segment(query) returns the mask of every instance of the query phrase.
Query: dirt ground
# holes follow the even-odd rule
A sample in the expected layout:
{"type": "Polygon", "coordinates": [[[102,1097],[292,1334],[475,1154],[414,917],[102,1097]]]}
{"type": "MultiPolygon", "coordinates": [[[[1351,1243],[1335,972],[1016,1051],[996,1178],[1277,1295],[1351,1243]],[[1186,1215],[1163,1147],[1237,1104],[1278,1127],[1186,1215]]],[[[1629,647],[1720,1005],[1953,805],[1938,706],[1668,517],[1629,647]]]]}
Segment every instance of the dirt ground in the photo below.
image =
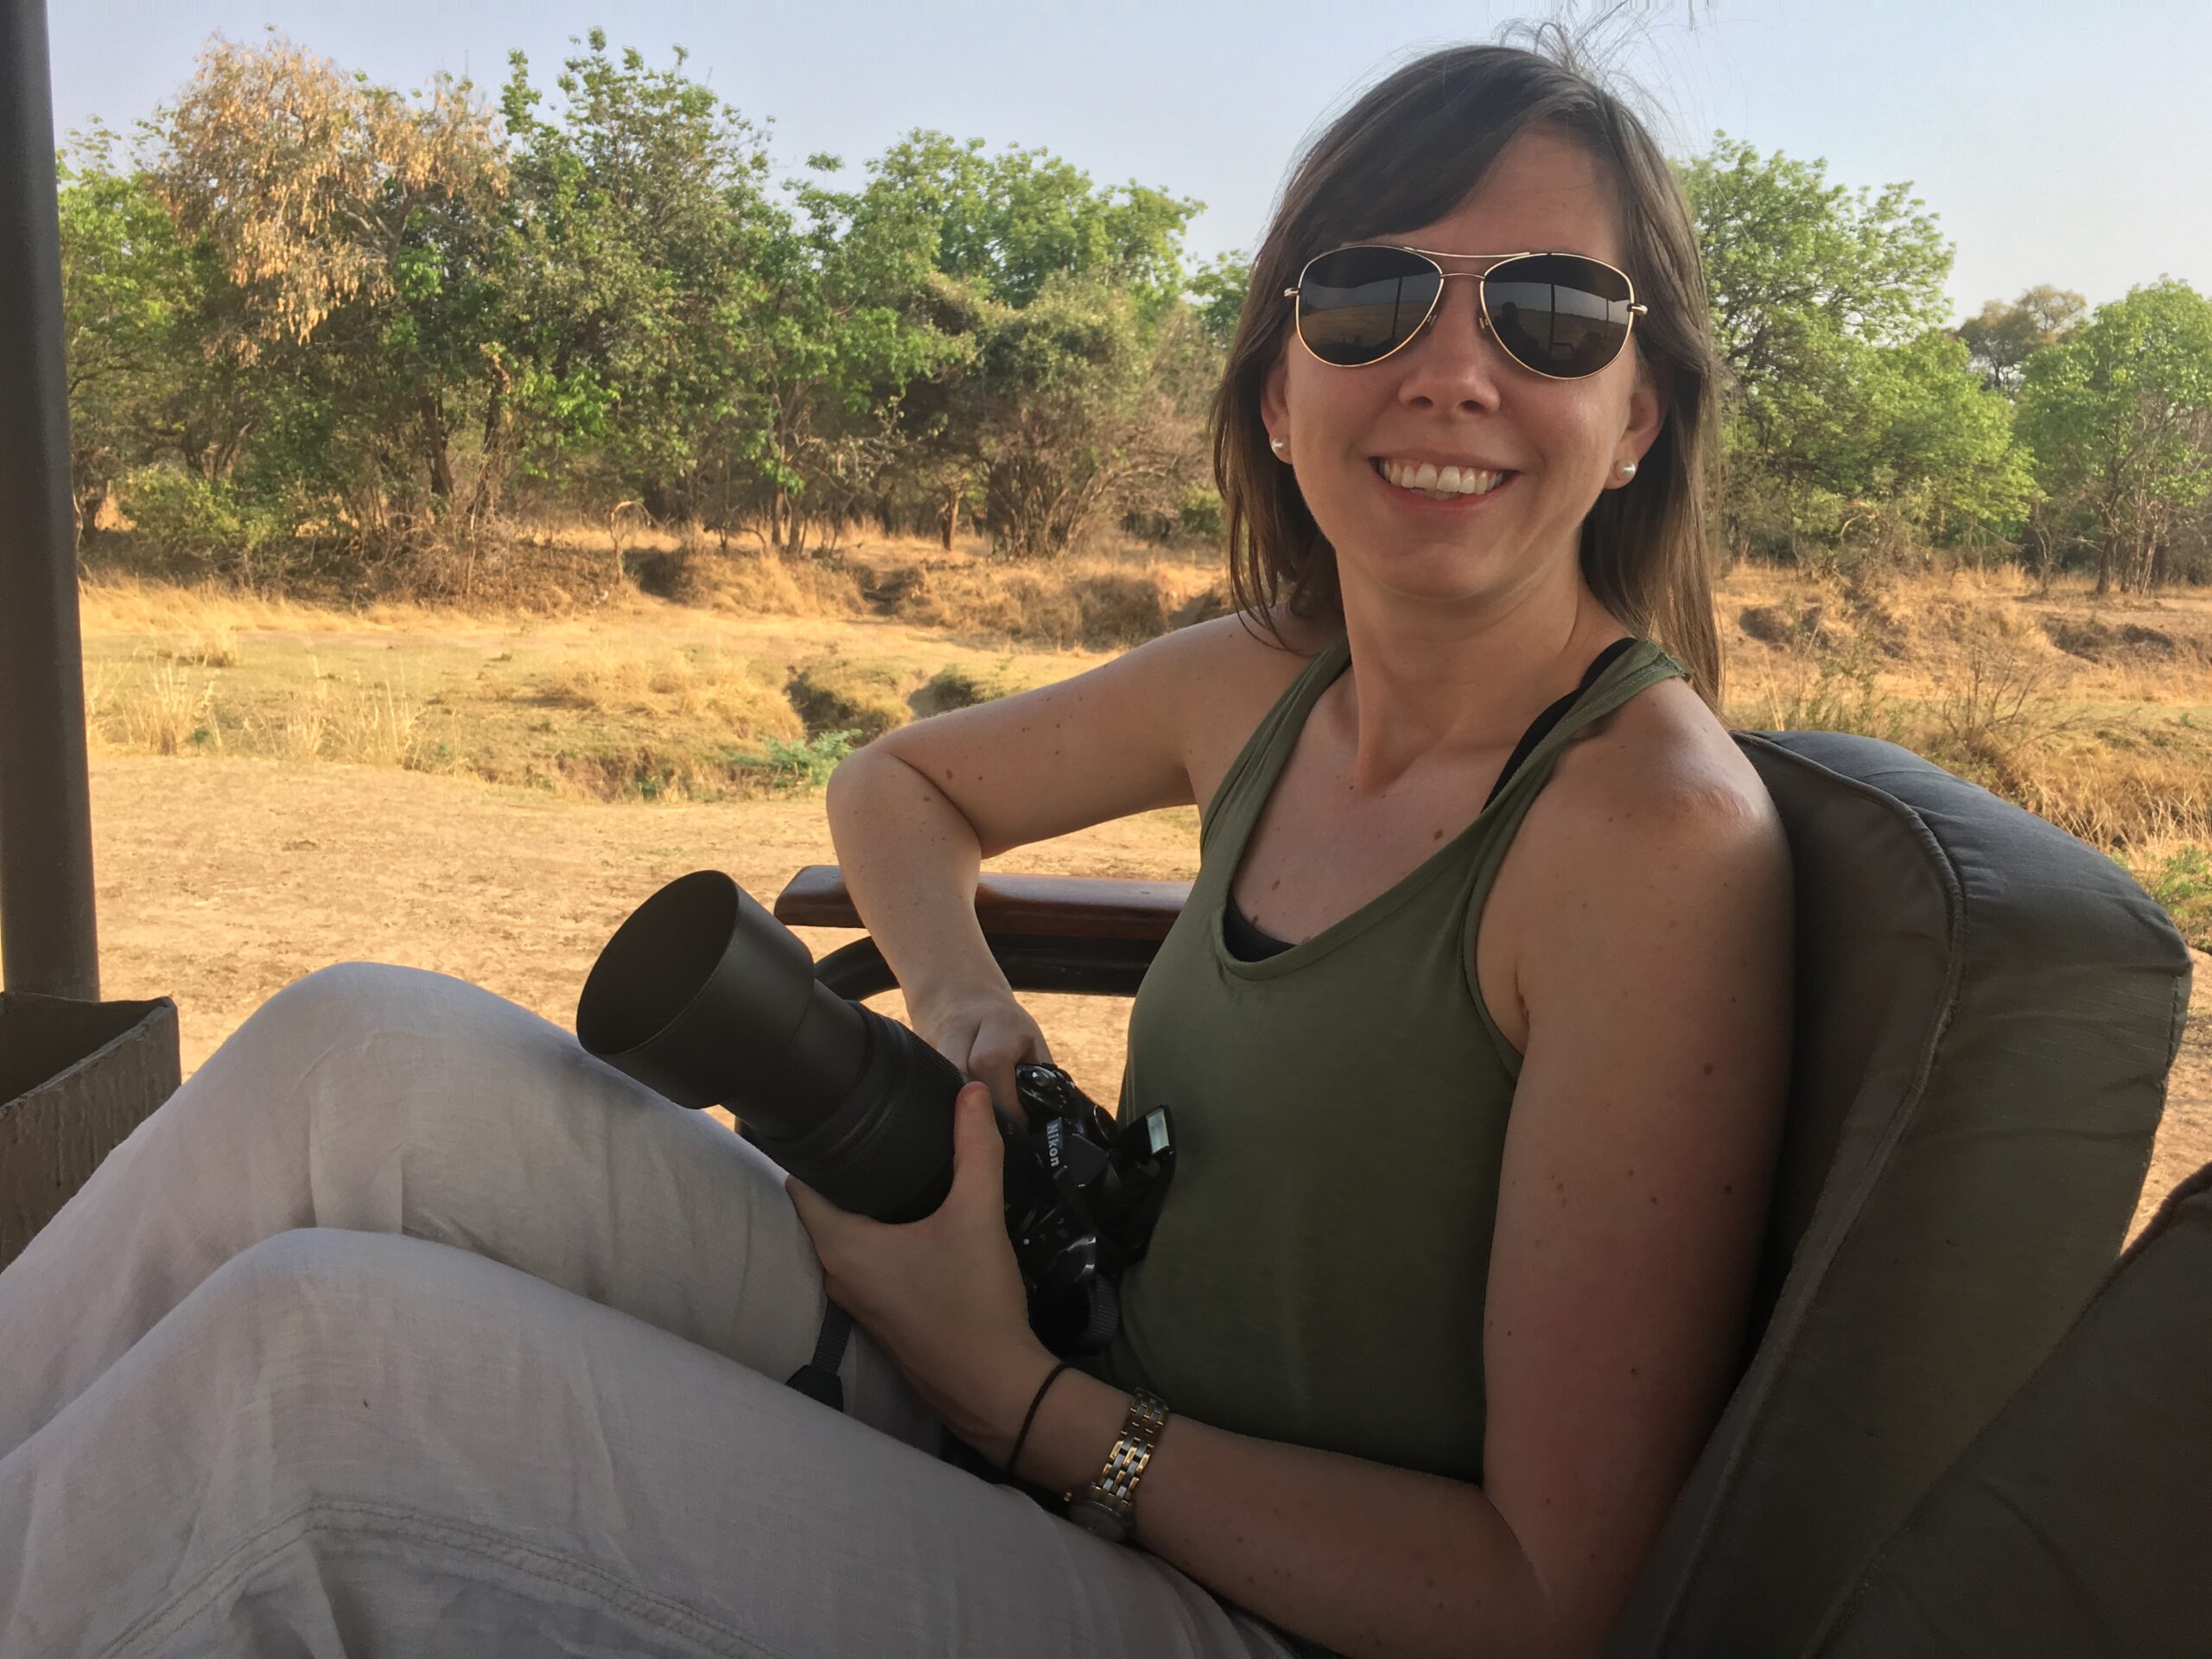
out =
{"type": "MultiPolygon", "coordinates": [[[[91,774],[105,996],[172,996],[178,1002],[187,1075],[275,990],[322,964],[356,958],[405,963],[469,979],[570,1027],[577,995],[595,955],[627,912],[665,881],[696,868],[722,868],[766,904],[802,866],[835,860],[819,798],[702,804],[597,805],[396,769],[232,759],[95,758],[91,774]]],[[[1183,880],[1196,872],[1196,816],[1187,809],[1103,826],[995,860],[994,868],[1183,880]]],[[[2177,1180],[2212,1160],[2212,957],[2197,953],[2193,1008],[2137,1224],[2177,1180]]],[[[1118,998],[1027,997],[1059,1061],[1093,1096],[1110,1103],[1118,1094],[1128,1004],[1118,998]]],[[[801,930],[817,956],[855,936],[830,930],[801,930]]],[[[903,1012],[895,992],[875,1001],[888,1014],[903,1012]]]]}

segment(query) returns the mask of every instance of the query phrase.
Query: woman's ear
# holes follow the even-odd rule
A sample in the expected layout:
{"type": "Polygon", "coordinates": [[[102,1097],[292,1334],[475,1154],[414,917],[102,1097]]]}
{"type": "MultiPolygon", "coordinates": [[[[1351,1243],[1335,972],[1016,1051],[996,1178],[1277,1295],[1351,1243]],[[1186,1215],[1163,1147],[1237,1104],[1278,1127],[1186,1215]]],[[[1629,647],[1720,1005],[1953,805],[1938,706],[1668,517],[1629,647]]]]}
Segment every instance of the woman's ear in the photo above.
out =
{"type": "Polygon", "coordinates": [[[1636,356],[1636,371],[1630,396],[1627,421],[1621,439],[1621,459],[1640,463],[1662,428],[1669,410],[1670,389],[1640,352],[1636,356]]]}
{"type": "Polygon", "coordinates": [[[1287,442],[1290,437],[1290,420],[1287,397],[1287,353],[1279,352],[1262,381],[1261,401],[1262,419],[1271,438],[1287,442]]]}

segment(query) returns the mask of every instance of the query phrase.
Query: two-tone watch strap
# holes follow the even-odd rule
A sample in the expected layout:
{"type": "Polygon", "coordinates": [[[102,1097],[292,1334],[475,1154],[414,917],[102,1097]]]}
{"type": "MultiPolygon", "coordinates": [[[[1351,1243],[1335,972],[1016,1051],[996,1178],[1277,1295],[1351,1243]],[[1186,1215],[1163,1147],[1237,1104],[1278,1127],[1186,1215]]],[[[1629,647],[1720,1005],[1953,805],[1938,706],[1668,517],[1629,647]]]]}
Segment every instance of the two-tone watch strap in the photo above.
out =
{"type": "MultiPolygon", "coordinates": [[[[1108,1509],[1122,1525],[1128,1525],[1133,1514],[1137,1486],[1152,1458],[1160,1434],[1171,1414],[1166,1402],[1141,1387],[1136,1390],[1121,1432],[1099,1474],[1081,1496],[1108,1509]]],[[[1070,1492],[1066,1498],[1071,1502],[1077,1495],[1070,1492]]]]}

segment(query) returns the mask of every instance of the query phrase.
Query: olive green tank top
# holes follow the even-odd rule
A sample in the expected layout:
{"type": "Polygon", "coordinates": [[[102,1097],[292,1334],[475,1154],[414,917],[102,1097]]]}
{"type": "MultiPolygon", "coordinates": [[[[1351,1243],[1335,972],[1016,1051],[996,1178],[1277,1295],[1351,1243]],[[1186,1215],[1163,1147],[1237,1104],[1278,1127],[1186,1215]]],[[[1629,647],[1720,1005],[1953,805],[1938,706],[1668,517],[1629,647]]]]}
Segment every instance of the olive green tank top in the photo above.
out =
{"type": "Polygon", "coordinates": [[[1341,635],[1311,662],[1260,723],[1225,775],[1201,823],[1201,866],[1189,899],[1143,980],[1132,1010],[1122,1116],[1170,1104],[1177,1137],[1177,1168],[1147,1257],[1124,1274],[1121,1334],[1090,1368],[1123,1387],[1146,1385],[1194,1419],[1225,1428],[1474,1482],[1482,1477],[1484,1300],[1503,1146],[1520,1058],[1491,1018],[1473,978],[1475,936],[1484,901],[1517,827],[1574,734],[1650,685],[1687,671],[1654,643],[1638,639],[1609,664],[1465,829],[1382,895],[1304,942],[1255,962],[1230,953],[1223,921],[1233,872],[1312,707],[1351,661],[1341,635]]]}

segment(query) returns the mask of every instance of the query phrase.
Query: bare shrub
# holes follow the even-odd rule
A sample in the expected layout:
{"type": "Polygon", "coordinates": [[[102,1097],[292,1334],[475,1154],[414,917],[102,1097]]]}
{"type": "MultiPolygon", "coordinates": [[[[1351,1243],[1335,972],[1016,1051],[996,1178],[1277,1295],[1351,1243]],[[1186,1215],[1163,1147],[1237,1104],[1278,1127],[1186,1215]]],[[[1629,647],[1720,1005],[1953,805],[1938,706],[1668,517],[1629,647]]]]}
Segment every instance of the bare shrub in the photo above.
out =
{"type": "Polygon", "coordinates": [[[1968,635],[1961,664],[1936,676],[1937,693],[1927,708],[1942,741],[1960,753],[1989,761],[2010,762],[2019,750],[2053,735],[2059,724],[2045,699],[2052,677],[2049,663],[2017,642],[1982,634],[1968,635]]]}
{"type": "Polygon", "coordinates": [[[1793,648],[1778,653],[1758,669],[1755,690],[1729,710],[1732,722],[1774,731],[1820,730],[1844,732],[1903,743],[1909,734],[1913,705],[1882,690],[1867,647],[1856,643],[1839,650],[1821,650],[1808,635],[1799,634],[1793,648]]]}

